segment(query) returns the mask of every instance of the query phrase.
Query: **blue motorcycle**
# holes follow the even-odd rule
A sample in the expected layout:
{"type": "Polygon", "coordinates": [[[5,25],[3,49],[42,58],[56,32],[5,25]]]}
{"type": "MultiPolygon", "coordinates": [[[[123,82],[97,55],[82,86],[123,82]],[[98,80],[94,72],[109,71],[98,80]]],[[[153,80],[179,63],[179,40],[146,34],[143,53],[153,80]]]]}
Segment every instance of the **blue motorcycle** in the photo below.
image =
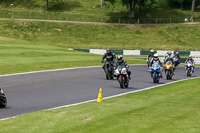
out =
{"type": "Polygon", "coordinates": [[[158,63],[154,63],[151,68],[151,75],[153,79],[154,84],[155,83],[159,83],[159,81],[161,77],[160,66],[159,67],[158,63]]]}

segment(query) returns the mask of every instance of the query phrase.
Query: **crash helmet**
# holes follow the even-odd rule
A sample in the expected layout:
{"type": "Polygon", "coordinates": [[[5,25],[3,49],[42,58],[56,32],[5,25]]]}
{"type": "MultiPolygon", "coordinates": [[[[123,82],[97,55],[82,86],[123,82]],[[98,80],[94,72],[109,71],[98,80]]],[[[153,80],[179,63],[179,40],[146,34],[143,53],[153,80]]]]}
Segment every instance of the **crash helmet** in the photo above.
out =
{"type": "Polygon", "coordinates": [[[177,55],[179,55],[179,52],[176,52],[177,55]]]}
{"type": "Polygon", "coordinates": [[[111,51],[110,47],[109,49],[108,47],[106,50],[106,53],[110,53],[111,51]]]}
{"type": "Polygon", "coordinates": [[[156,61],[158,61],[159,60],[158,55],[159,54],[154,54],[153,60],[154,59],[156,61]]]}
{"type": "Polygon", "coordinates": [[[170,49],[167,53],[169,55],[173,54],[172,53],[170,49]]]}
{"type": "Polygon", "coordinates": [[[118,55],[117,58],[120,63],[123,59],[123,56],[122,55],[118,55]]]}
{"type": "Polygon", "coordinates": [[[154,50],[152,48],[150,51],[151,54],[154,54],[154,50]]]}

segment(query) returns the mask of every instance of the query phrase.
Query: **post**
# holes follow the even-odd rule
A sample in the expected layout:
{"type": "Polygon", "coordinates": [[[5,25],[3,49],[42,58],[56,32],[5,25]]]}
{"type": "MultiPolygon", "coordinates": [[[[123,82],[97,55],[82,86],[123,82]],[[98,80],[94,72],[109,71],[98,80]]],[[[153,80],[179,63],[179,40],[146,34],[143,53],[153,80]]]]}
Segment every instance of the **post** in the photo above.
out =
{"type": "Polygon", "coordinates": [[[139,21],[139,17],[138,20],[138,25],[140,22],[139,21]]]}
{"type": "Polygon", "coordinates": [[[156,19],[156,27],[157,25],[157,17],[156,19]]]}
{"type": "Polygon", "coordinates": [[[171,24],[171,17],[170,19],[170,26],[171,24]]]}
{"type": "Polygon", "coordinates": [[[120,23],[120,17],[119,19],[119,25],[120,23]]]}
{"type": "Polygon", "coordinates": [[[29,19],[31,19],[31,12],[29,12],[29,19]]]}
{"type": "Polygon", "coordinates": [[[12,20],[14,20],[14,11],[13,13],[14,4],[11,4],[12,8],[12,20]]]}

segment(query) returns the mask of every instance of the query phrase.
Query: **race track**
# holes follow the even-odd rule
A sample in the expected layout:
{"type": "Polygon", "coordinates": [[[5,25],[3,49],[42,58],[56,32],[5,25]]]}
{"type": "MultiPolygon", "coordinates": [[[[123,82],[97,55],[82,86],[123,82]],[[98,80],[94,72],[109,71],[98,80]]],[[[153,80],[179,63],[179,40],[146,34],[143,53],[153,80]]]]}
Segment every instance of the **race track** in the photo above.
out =
{"type": "MultiPolygon", "coordinates": [[[[4,91],[8,100],[8,105],[5,109],[0,109],[0,119],[21,115],[25,113],[47,109],[70,104],[96,99],[98,94],[99,88],[103,88],[103,97],[106,97],[122,93],[145,88],[153,86],[158,85],[153,83],[149,73],[146,65],[137,65],[129,67],[132,72],[130,86],[128,89],[121,89],[117,80],[106,80],[105,75],[101,67],[89,68],[84,68],[64,70],[24,74],[8,76],[4,76],[0,77],[0,86],[4,91]]],[[[195,73],[191,77],[187,77],[184,70],[184,67],[178,67],[174,76],[172,80],[166,80],[164,73],[163,75],[164,79],[161,79],[159,84],[163,84],[181,79],[192,78],[200,76],[200,68],[195,68],[195,73]]]]}

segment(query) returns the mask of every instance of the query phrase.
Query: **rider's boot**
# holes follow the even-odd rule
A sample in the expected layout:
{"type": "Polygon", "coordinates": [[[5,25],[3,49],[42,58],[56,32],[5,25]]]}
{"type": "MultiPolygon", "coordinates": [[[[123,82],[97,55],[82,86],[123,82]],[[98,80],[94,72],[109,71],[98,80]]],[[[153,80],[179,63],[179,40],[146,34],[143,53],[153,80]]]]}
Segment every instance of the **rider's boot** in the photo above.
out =
{"type": "Polygon", "coordinates": [[[128,71],[128,75],[130,81],[131,79],[131,71],[128,71]]]}

